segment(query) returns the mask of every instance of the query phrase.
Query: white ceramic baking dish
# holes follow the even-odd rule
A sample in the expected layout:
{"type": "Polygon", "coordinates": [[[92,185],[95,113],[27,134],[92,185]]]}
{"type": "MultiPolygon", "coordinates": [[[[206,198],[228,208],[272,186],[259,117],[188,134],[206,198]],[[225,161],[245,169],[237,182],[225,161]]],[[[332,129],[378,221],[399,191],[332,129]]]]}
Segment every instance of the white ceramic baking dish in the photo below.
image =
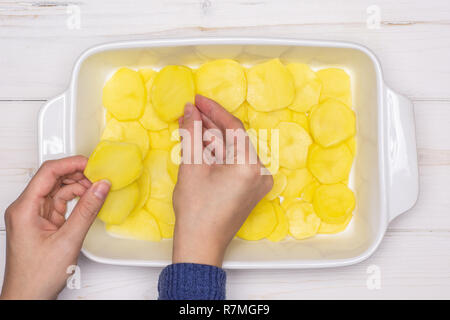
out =
{"type": "MultiPolygon", "coordinates": [[[[319,235],[307,240],[298,241],[291,239],[276,243],[266,241],[250,242],[237,239],[233,240],[228,250],[224,264],[224,268],[314,268],[344,266],[359,262],[370,256],[380,244],[388,225],[393,219],[413,206],[418,196],[418,175],[413,105],[409,100],[393,91],[384,83],[380,64],[374,54],[366,48],[356,44],[340,42],[259,38],[204,38],[200,39],[178,39],[123,42],[100,45],[85,51],[76,62],[68,90],[45,104],[39,113],[39,162],[76,154],[89,155],[97,143],[104,125],[104,113],[101,101],[102,88],[107,78],[119,67],[126,66],[133,68],[150,67],[158,68],[170,64],[183,64],[194,68],[209,59],[222,58],[232,58],[246,65],[252,65],[270,58],[280,58],[282,62],[306,62],[314,69],[333,66],[343,68],[351,75],[354,107],[357,117],[357,151],[349,185],[355,192],[357,203],[353,220],[345,232],[334,235],[319,235]]],[[[103,263],[140,266],[163,266],[170,263],[172,240],[165,240],[157,243],[115,238],[106,233],[102,222],[97,220],[91,228],[83,245],[82,252],[91,259],[103,263]]]]}

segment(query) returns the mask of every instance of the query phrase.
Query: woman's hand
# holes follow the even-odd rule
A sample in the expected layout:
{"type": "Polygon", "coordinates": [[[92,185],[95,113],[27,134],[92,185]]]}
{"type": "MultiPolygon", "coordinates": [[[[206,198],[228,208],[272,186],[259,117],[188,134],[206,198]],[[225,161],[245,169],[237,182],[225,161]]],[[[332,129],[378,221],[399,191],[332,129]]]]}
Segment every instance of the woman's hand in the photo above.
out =
{"type": "Polygon", "coordinates": [[[173,263],[195,263],[221,266],[226,249],[232,239],[256,204],[271,190],[273,183],[272,175],[262,175],[263,166],[258,158],[253,164],[250,160],[250,153],[254,152],[240,120],[236,118],[215,102],[202,96],[196,96],[196,106],[186,105],[184,116],[180,121],[180,128],[187,130],[192,139],[184,139],[182,133],[183,154],[188,151],[194,163],[194,154],[202,154],[207,144],[198,143],[198,138],[194,137],[195,123],[202,124],[203,129],[214,129],[221,133],[222,137],[226,137],[226,130],[244,135],[246,143],[244,149],[239,150],[235,139],[223,141],[223,164],[207,164],[203,159],[202,164],[180,164],[178,179],[173,196],[173,201],[176,218],[173,251],[173,263]],[[225,157],[233,150],[235,164],[226,164],[225,157]],[[245,156],[245,163],[241,164],[236,163],[240,156],[245,156]]]}
{"type": "Polygon", "coordinates": [[[110,189],[110,183],[106,181],[100,181],[93,184],[82,174],[87,162],[87,158],[80,156],[75,156],[63,159],[45,162],[16,201],[9,206],[5,213],[5,219],[7,235],[6,262],[5,275],[1,298],[6,299],[55,299],[64,286],[68,277],[67,268],[76,263],[85,236],[102,205],[110,189]],[[68,201],[80,196],[80,199],[66,222],[65,215],[68,201]]]}

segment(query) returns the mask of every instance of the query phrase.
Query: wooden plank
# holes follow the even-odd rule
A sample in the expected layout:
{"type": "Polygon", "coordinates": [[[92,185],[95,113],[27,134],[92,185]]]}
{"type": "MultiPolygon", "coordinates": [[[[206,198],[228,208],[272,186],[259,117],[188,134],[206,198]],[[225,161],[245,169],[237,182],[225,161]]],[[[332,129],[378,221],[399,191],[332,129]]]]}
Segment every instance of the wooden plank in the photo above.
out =
{"type": "Polygon", "coordinates": [[[0,99],[47,99],[61,93],[68,85],[73,64],[80,53],[90,46],[108,41],[176,37],[233,36],[287,37],[310,39],[346,40],[360,43],[369,47],[378,55],[384,69],[386,81],[395,89],[411,97],[449,99],[450,66],[444,58],[450,55],[450,26],[448,0],[439,0],[424,2],[420,0],[397,2],[395,6],[388,0],[377,1],[381,20],[380,29],[367,29],[368,7],[374,5],[372,1],[348,0],[345,5],[333,0],[317,2],[236,0],[230,1],[152,1],[140,0],[126,5],[121,1],[102,0],[85,2],[54,1],[50,3],[42,1],[7,2],[0,4],[0,43],[2,50],[0,57],[0,70],[8,77],[0,77],[0,99]],[[81,11],[81,29],[67,29],[68,9],[71,4],[77,4],[81,11]]]}

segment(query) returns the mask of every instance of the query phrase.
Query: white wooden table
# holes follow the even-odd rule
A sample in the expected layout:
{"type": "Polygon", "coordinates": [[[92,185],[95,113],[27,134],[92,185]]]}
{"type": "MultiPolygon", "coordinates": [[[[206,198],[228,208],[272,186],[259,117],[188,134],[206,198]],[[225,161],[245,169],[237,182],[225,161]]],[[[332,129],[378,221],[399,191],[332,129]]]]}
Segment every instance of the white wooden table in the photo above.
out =
{"type": "MultiPolygon", "coordinates": [[[[385,238],[376,253],[367,261],[350,267],[322,270],[228,271],[228,299],[383,298],[450,298],[450,20],[450,4],[448,0],[415,0],[401,1],[379,0],[314,1],[250,0],[146,0],[124,1],[116,0],[54,1],[0,0],[0,211],[2,215],[8,204],[16,198],[37,166],[37,112],[45,101],[63,91],[68,84],[73,64],[79,54],[90,46],[108,41],[170,37],[238,36],[264,36],[353,41],[367,46],[378,55],[388,84],[414,101],[420,171],[420,195],[416,206],[391,224],[385,238]],[[378,266],[381,273],[381,289],[369,290],[366,283],[368,279],[367,268],[372,265],[378,266]],[[76,12],[81,12],[81,27],[76,29],[76,12]],[[380,18],[379,28],[373,28],[377,23],[377,11],[380,18]]],[[[152,299],[157,297],[157,280],[160,269],[99,265],[81,256],[82,288],[78,290],[65,290],[59,297],[63,299],[121,298],[152,299]]],[[[3,219],[0,223],[0,276],[3,277],[5,234],[3,219]]]]}

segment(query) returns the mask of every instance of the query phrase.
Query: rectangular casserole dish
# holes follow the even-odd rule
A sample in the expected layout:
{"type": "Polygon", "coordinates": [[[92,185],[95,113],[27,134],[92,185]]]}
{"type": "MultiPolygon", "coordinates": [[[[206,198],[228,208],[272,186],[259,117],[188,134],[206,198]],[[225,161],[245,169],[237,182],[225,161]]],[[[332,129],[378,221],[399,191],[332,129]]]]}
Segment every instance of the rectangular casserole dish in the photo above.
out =
{"type": "MultiPolygon", "coordinates": [[[[247,66],[278,57],[283,63],[298,62],[308,63],[315,70],[326,67],[337,67],[345,69],[351,76],[354,107],[357,124],[357,149],[354,166],[351,173],[350,186],[355,191],[356,205],[352,222],[344,232],[333,235],[320,235],[301,241],[291,239],[276,243],[265,240],[252,242],[234,239],[228,249],[224,264],[224,268],[315,268],[345,266],[359,262],[370,256],[379,245],[390,222],[415,204],[418,194],[418,175],[413,105],[409,100],[393,91],[384,83],[380,64],[374,54],[366,48],[356,44],[341,42],[260,38],[204,38],[200,39],[177,39],[122,42],[100,45],[85,51],[76,62],[69,87],[65,92],[44,104],[39,115],[39,164],[46,160],[77,154],[89,155],[97,144],[104,125],[104,112],[101,99],[103,85],[117,68],[125,66],[132,68],[152,67],[157,69],[170,64],[183,64],[194,68],[206,61],[219,58],[232,58],[247,66]]],[[[115,238],[106,233],[102,222],[97,219],[91,228],[84,242],[82,252],[92,260],[103,263],[138,266],[165,266],[171,262],[172,241],[148,242],[115,238]]]]}

